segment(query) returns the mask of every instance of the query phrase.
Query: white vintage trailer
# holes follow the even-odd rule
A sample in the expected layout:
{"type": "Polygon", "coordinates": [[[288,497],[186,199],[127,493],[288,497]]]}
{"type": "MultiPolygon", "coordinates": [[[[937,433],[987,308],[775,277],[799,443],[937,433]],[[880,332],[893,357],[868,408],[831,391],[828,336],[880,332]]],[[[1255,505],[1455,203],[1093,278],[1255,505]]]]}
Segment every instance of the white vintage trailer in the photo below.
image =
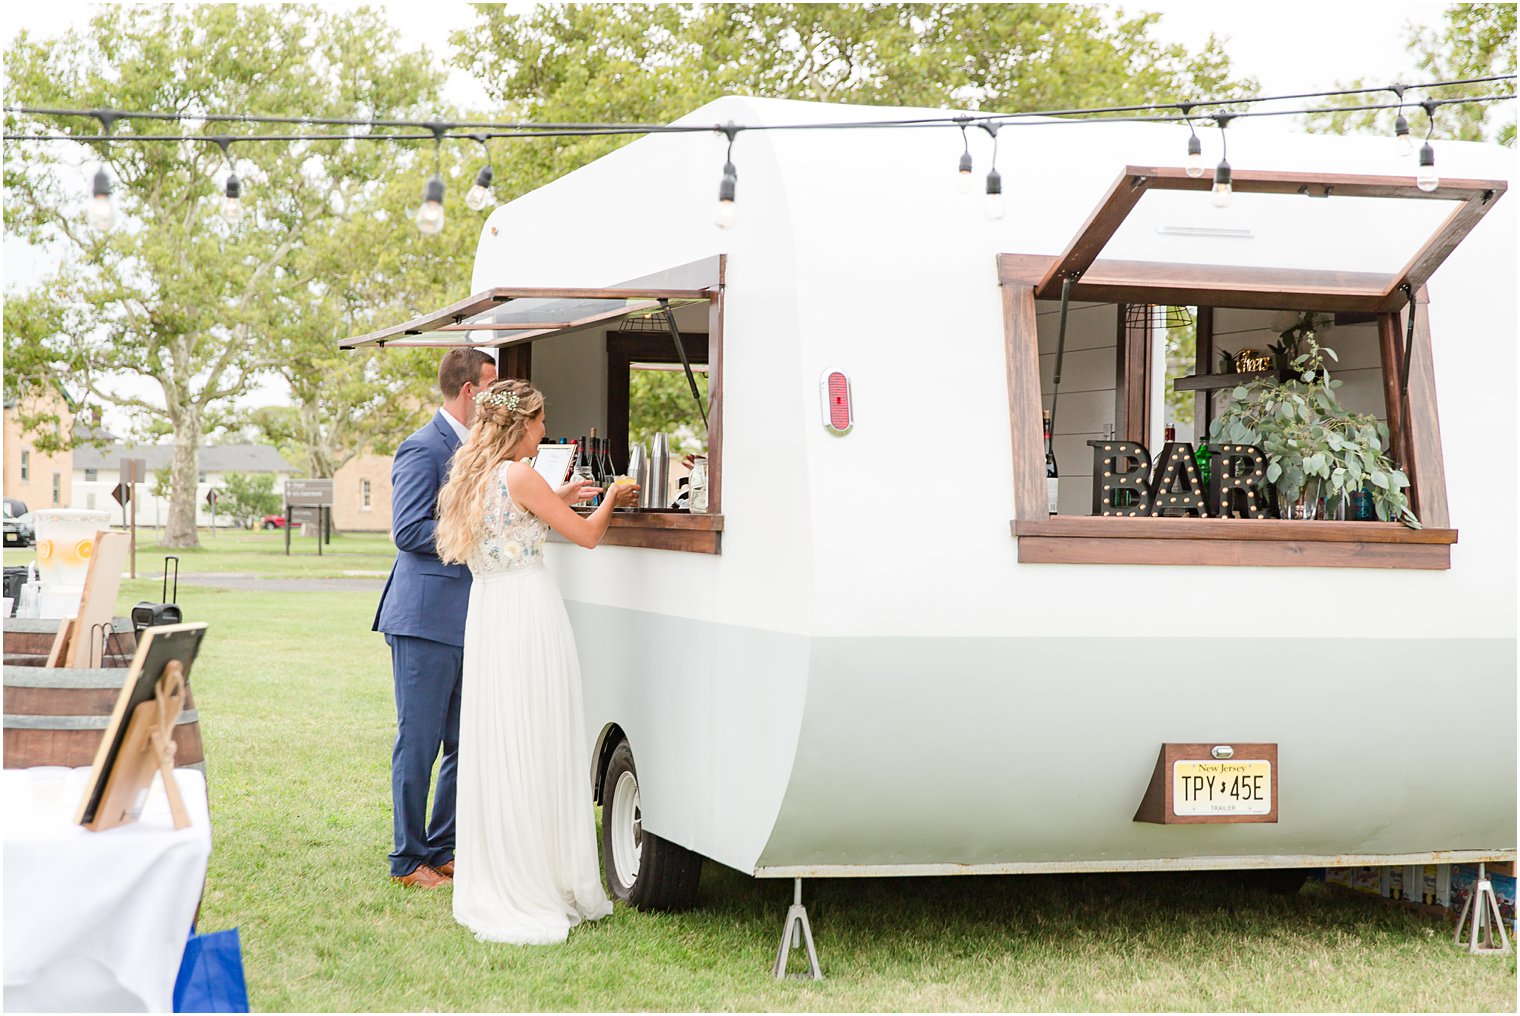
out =
{"type": "MultiPolygon", "coordinates": [[[[549,434],[621,433],[628,360],[674,350],[668,333],[631,338],[620,322],[671,298],[680,333],[711,372],[714,515],[622,518],[601,550],[553,546],[549,558],[578,635],[612,886],[643,905],[689,902],[700,857],[761,877],[1391,865],[1515,857],[1515,200],[1500,200],[1516,165],[1510,150],[1437,141],[1441,189],[1425,197],[1389,139],[1230,131],[1236,201],[1224,210],[1181,171],[1187,128],[1139,124],[1004,126],[999,140],[1006,215],[993,221],[953,185],[962,140],[955,129],[755,131],[738,135],[736,224],[712,223],[725,139],[711,134],[649,136],[494,211],[481,235],[469,302],[352,342],[499,343],[505,372],[528,373],[547,394],[549,434]],[[1220,348],[1262,347],[1306,308],[1339,315],[1323,342],[1341,352],[1344,401],[1407,431],[1423,531],[1380,523],[1091,518],[1091,440],[1116,435],[1160,448],[1164,367],[1143,306],[1198,306],[1205,373],[1220,348]],[[1276,822],[1173,824],[1135,820],[1165,743],[1276,745],[1276,822]],[[1055,449],[1063,470],[1058,517],[1047,516],[1039,411],[1050,406],[1061,281],[1074,273],[1055,449]],[[830,370],[849,378],[854,428],[831,433],[819,386],[830,370]],[[1406,281],[1420,294],[1407,403],[1400,392],[1406,281]]],[[[797,124],[934,115],[930,112],[730,98],[699,109],[682,123],[797,124]]],[[[991,146],[972,129],[979,192],[991,146]]],[[[1218,158],[1219,131],[1202,130],[1209,165],[1218,158]]]]}

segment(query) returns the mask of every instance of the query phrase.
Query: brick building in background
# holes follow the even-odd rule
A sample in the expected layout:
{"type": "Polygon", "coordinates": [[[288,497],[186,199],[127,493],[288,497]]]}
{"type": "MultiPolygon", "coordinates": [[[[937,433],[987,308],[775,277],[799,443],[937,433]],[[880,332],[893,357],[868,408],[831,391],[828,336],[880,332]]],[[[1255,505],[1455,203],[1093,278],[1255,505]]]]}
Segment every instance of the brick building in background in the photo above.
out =
{"type": "Polygon", "coordinates": [[[59,419],[58,432],[66,441],[72,434],[74,425],[74,403],[62,392],[50,392],[41,396],[26,396],[20,404],[15,396],[6,395],[4,399],[3,466],[4,496],[21,500],[32,510],[56,507],[83,507],[73,505],[72,451],[48,453],[37,450],[38,434],[23,431],[21,413],[56,413],[59,419]]]}

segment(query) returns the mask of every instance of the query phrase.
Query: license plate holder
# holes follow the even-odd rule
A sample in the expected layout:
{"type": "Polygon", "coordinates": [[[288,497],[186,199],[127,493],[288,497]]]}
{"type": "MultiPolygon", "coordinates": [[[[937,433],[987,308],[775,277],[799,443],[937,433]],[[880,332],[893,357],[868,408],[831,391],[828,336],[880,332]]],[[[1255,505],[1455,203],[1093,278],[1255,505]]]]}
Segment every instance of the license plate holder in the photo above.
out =
{"type": "Polygon", "coordinates": [[[1162,824],[1273,823],[1278,821],[1278,756],[1276,743],[1214,741],[1163,744],[1156,760],[1151,779],[1134,820],[1162,824]]]}

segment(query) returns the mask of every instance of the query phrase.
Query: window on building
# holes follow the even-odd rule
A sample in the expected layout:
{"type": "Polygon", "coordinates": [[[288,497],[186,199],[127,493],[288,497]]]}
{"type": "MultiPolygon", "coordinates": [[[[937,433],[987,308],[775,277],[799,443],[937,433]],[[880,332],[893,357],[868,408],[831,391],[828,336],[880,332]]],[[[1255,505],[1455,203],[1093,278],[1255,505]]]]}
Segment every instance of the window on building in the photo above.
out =
{"type": "Polygon", "coordinates": [[[61,504],[61,473],[56,472],[52,474],[52,504],[56,506],[61,504]]]}
{"type": "Polygon", "coordinates": [[[198,483],[207,483],[207,472],[203,470],[198,472],[198,483]]]}
{"type": "Polygon", "coordinates": [[[98,480],[98,469],[84,469],[84,479],[88,482],[94,482],[98,480]]]}
{"type": "Polygon", "coordinates": [[[20,476],[21,480],[25,481],[29,479],[29,458],[30,454],[28,450],[22,450],[20,457],[20,476]]]}
{"type": "Polygon", "coordinates": [[[368,478],[362,478],[360,482],[360,488],[361,510],[368,511],[372,509],[371,482],[368,478]]]}

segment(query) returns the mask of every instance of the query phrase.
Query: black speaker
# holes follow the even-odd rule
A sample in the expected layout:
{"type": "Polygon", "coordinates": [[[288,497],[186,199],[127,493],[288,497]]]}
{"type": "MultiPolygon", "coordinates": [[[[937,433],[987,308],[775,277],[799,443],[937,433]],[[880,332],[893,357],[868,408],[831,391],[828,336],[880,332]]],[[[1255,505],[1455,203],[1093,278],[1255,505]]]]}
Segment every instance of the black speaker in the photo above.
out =
{"type": "Polygon", "coordinates": [[[183,618],[182,611],[176,602],[179,558],[171,555],[165,557],[163,584],[161,598],[167,602],[156,603],[145,601],[136,604],[131,611],[131,618],[135,633],[140,637],[145,628],[182,623],[183,618]],[[174,561],[174,590],[172,599],[169,594],[169,561],[174,561]]]}

